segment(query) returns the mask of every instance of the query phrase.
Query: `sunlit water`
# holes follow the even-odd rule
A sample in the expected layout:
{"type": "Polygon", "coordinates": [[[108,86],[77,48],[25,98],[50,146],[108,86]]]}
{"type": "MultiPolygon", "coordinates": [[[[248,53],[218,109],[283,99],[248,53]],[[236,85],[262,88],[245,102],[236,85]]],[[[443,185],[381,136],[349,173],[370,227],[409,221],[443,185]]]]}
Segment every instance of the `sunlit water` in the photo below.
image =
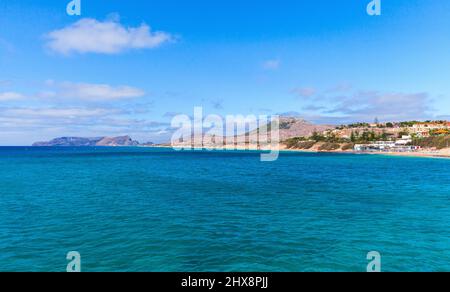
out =
{"type": "Polygon", "coordinates": [[[365,271],[368,262],[366,256],[369,251],[381,252],[383,271],[450,271],[450,160],[359,155],[283,153],[277,162],[260,162],[258,152],[176,152],[166,149],[122,148],[0,148],[0,271],[66,271],[68,251],[80,251],[83,271],[365,271]]]}

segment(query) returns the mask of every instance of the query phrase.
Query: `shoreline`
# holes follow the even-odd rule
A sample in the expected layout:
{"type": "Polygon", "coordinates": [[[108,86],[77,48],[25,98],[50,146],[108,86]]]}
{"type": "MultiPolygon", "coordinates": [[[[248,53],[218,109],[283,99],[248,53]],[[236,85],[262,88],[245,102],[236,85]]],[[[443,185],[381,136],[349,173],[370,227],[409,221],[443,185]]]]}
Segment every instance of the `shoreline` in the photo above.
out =
{"type": "MultiPolygon", "coordinates": [[[[359,152],[352,150],[342,150],[326,151],[322,151],[315,149],[286,149],[283,144],[277,151],[284,152],[311,153],[318,153],[316,154],[325,153],[347,154],[362,155],[382,155],[387,156],[406,157],[425,158],[429,158],[450,159],[450,148],[446,148],[439,150],[423,150],[415,152],[359,152]]],[[[217,149],[210,147],[205,146],[201,150],[210,150],[230,151],[234,150],[239,151],[272,151],[275,149],[259,149],[256,147],[247,147],[243,146],[231,147],[225,147],[222,149],[217,149]]],[[[155,145],[153,146],[145,146],[143,147],[158,148],[181,148],[184,146],[174,147],[166,145],[155,145]]]]}
{"type": "Polygon", "coordinates": [[[450,159],[450,155],[435,153],[414,152],[380,152],[378,153],[368,153],[366,154],[383,155],[388,156],[407,157],[426,158],[433,158],[446,159],[450,159]]]}
{"type": "Polygon", "coordinates": [[[346,151],[320,151],[312,150],[292,149],[283,149],[282,151],[288,152],[311,153],[318,153],[316,154],[325,153],[347,154],[362,155],[372,155],[391,156],[402,157],[423,158],[431,158],[450,159],[450,154],[435,153],[427,152],[368,152],[346,151]]]}
{"type": "MultiPolygon", "coordinates": [[[[402,157],[423,158],[427,158],[450,159],[450,148],[446,148],[439,150],[423,150],[415,152],[359,152],[352,150],[344,150],[322,151],[315,149],[288,149],[282,146],[278,149],[258,149],[258,147],[248,147],[244,146],[230,147],[225,147],[221,149],[217,149],[212,147],[205,146],[199,150],[214,151],[214,150],[225,151],[272,151],[276,150],[287,153],[291,152],[304,153],[314,153],[318,154],[322,153],[327,154],[325,153],[364,155],[378,155],[402,157]]],[[[179,146],[175,147],[168,145],[139,145],[137,146],[107,146],[85,147],[74,147],[77,148],[117,148],[121,147],[128,148],[164,148],[169,149],[182,148],[186,146],[179,146]]],[[[32,146],[0,146],[1,147],[25,147],[23,148],[34,147],[32,146]]],[[[61,147],[64,148],[71,148],[69,147],[61,147]]]]}

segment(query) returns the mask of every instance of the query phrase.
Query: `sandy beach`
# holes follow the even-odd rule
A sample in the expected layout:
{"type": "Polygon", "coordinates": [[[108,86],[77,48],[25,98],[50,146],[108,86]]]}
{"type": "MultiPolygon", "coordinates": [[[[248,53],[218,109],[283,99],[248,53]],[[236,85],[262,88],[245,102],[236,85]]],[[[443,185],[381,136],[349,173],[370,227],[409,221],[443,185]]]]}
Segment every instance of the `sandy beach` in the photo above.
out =
{"type": "Polygon", "coordinates": [[[415,152],[382,152],[368,153],[371,154],[377,154],[386,155],[397,156],[414,157],[418,157],[439,158],[444,158],[449,159],[450,157],[450,149],[441,149],[443,150],[438,150],[434,151],[430,150],[426,150],[415,152]]]}

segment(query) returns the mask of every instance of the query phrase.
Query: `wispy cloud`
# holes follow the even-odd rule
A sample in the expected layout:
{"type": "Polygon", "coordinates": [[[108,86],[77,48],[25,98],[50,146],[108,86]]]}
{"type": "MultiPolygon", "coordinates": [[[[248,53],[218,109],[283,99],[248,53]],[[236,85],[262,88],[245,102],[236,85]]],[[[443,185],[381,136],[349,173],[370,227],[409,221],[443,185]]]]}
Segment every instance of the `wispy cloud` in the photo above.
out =
{"type": "Polygon", "coordinates": [[[24,95],[20,94],[21,93],[11,92],[0,92],[0,101],[4,102],[7,101],[13,101],[20,100],[24,98],[24,95]]]}
{"type": "Polygon", "coordinates": [[[328,111],[328,113],[337,113],[353,117],[353,118],[367,121],[376,117],[381,119],[390,121],[395,120],[423,119],[431,116],[431,99],[428,93],[386,93],[374,91],[360,91],[353,95],[337,97],[335,99],[335,106],[328,111]]]}
{"type": "MultiPolygon", "coordinates": [[[[371,121],[375,118],[386,121],[399,121],[417,119],[433,119],[432,108],[433,101],[428,93],[413,93],[391,92],[369,91],[361,91],[349,92],[346,94],[333,94],[328,90],[325,92],[316,92],[313,99],[307,99],[307,103],[302,107],[304,117],[316,122],[327,123],[334,123],[338,124],[356,122],[364,122],[371,121]]],[[[313,96],[306,91],[301,93],[304,96],[313,96]]],[[[350,90],[348,87],[333,93],[350,90]]]]}
{"type": "Polygon", "coordinates": [[[113,109],[93,108],[28,108],[21,107],[17,108],[10,108],[2,109],[0,112],[1,116],[18,117],[26,119],[29,118],[48,118],[52,119],[56,118],[67,119],[74,119],[98,117],[104,116],[117,113],[119,111],[113,109]]]}
{"type": "Polygon", "coordinates": [[[273,59],[271,60],[267,60],[263,62],[262,67],[263,69],[268,70],[275,70],[279,69],[281,65],[281,61],[277,59],[273,59]]]}
{"type": "Polygon", "coordinates": [[[297,87],[299,88],[294,88],[291,92],[299,97],[305,98],[309,98],[313,96],[317,93],[317,90],[315,88],[311,87],[297,87]]]}
{"type": "Polygon", "coordinates": [[[169,118],[171,119],[176,116],[179,115],[183,114],[180,112],[167,112],[165,113],[164,113],[163,117],[165,118],[169,118]]]}
{"type": "Polygon", "coordinates": [[[144,24],[137,27],[126,27],[120,23],[115,19],[110,19],[102,22],[91,18],[84,18],[64,28],[53,31],[46,35],[47,43],[47,47],[52,51],[64,55],[69,55],[75,53],[83,54],[88,53],[115,54],[134,49],[150,49],[158,47],[175,39],[171,34],[160,31],[152,31],[148,25],[144,24]]]}
{"type": "Polygon", "coordinates": [[[320,111],[326,109],[324,106],[309,105],[302,108],[302,109],[306,111],[311,111],[315,112],[320,111]]]}
{"type": "Polygon", "coordinates": [[[332,87],[327,90],[327,93],[339,93],[350,92],[353,88],[351,84],[349,83],[341,83],[332,87]]]}
{"type": "Polygon", "coordinates": [[[67,82],[57,83],[53,82],[48,82],[49,90],[40,92],[39,96],[46,98],[51,98],[58,97],[88,101],[110,101],[137,98],[145,95],[145,91],[134,87],[124,85],[118,86],[114,86],[106,84],[79,83],[67,82]]]}

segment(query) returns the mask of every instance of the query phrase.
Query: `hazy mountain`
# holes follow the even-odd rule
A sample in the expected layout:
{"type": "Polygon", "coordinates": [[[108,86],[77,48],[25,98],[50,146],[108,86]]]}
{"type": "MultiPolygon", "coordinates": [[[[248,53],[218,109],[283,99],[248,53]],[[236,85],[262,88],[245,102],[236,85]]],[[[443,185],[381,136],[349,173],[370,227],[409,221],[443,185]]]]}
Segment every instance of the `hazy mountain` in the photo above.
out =
{"type": "Polygon", "coordinates": [[[139,145],[139,142],[132,140],[132,138],[128,136],[123,136],[119,137],[106,137],[96,143],[96,146],[135,146],[139,145]]]}
{"type": "MultiPolygon", "coordinates": [[[[279,124],[280,132],[280,142],[294,137],[306,137],[310,136],[315,132],[321,133],[327,130],[336,128],[335,126],[327,125],[317,125],[309,122],[301,118],[295,117],[280,117],[280,126],[279,124]]],[[[246,135],[256,136],[258,130],[255,130],[246,135]]]]}
{"type": "Polygon", "coordinates": [[[47,142],[37,142],[32,145],[35,147],[83,147],[106,146],[135,146],[139,145],[139,142],[133,140],[128,136],[122,136],[120,137],[97,137],[93,138],[75,137],[63,137],[57,138],[47,142]]]}
{"type": "MultiPolygon", "coordinates": [[[[327,130],[336,128],[335,126],[325,125],[315,125],[303,119],[295,117],[280,117],[279,132],[281,142],[294,137],[309,137],[315,132],[322,133],[327,130]]],[[[260,133],[264,129],[255,129],[245,134],[237,135],[236,140],[241,141],[245,141],[250,144],[255,144],[268,134],[260,133]]],[[[233,137],[221,137],[216,134],[203,134],[203,145],[207,147],[220,141],[235,140],[233,137]]],[[[180,141],[176,143],[176,146],[190,145],[193,143],[198,144],[198,142],[194,142],[194,136],[192,136],[190,140],[180,141]]],[[[269,124],[267,128],[270,130],[271,125],[269,124]]]]}

